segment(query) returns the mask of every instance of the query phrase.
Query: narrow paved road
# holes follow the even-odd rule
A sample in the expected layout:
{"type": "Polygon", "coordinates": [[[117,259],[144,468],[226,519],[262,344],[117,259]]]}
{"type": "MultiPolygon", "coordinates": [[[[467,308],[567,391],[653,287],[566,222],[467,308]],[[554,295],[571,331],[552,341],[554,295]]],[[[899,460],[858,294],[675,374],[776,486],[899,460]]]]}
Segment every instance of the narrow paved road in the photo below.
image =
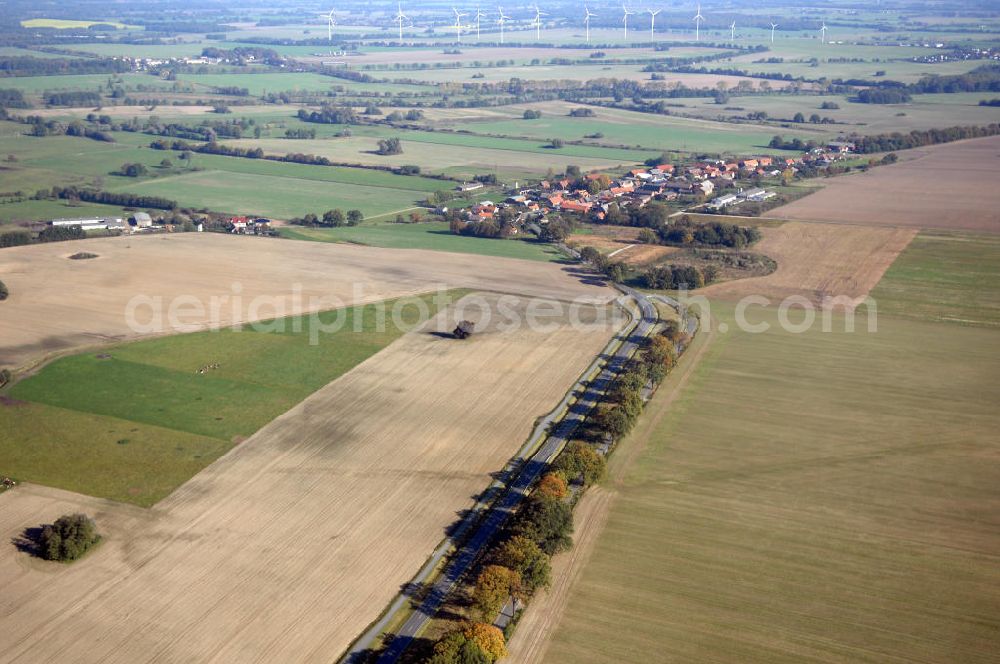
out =
{"type": "Polygon", "coordinates": [[[396,662],[415,637],[430,621],[459,581],[473,563],[482,549],[499,531],[507,519],[551,461],[563,448],[576,428],[580,425],[627,360],[632,356],[641,340],[649,335],[658,319],[655,307],[645,295],[627,287],[621,289],[638,303],[641,317],[629,336],[607,362],[600,374],[590,384],[554,429],[539,450],[525,462],[509,489],[489,510],[470,537],[456,553],[426,597],[397,632],[391,643],[378,660],[379,664],[396,662]]]}

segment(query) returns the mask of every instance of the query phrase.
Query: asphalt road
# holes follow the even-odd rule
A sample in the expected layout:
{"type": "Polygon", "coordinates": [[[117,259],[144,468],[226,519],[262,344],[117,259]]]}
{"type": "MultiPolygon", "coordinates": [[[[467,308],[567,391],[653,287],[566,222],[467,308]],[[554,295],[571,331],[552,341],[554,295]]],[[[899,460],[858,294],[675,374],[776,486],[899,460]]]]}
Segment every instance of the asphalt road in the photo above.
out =
{"type": "Polygon", "coordinates": [[[522,466],[508,489],[488,511],[473,533],[457,551],[425,598],[396,633],[392,641],[377,661],[381,664],[395,663],[412,641],[430,621],[459,581],[476,559],[481,551],[500,530],[507,519],[527,494],[529,489],[563,448],[576,428],[580,425],[627,360],[632,356],[642,339],[648,336],[658,320],[655,307],[647,296],[627,287],[620,288],[637,302],[641,316],[629,336],[607,362],[599,375],[586,387],[585,391],[557,423],[555,412],[542,421],[542,426],[552,426],[553,430],[540,448],[522,466]]]}

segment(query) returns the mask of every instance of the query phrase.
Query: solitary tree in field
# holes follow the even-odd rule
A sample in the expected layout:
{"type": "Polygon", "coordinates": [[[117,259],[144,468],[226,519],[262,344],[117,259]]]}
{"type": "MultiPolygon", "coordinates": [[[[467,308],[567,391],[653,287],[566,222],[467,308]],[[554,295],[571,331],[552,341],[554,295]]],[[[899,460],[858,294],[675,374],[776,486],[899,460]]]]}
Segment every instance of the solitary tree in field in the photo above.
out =
{"type": "Polygon", "coordinates": [[[356,209],[354,209],[347,212],[347,221],[348,225],[352,226],[356,226],[362,222],[364,218],[362,212],[356,209]]]}
{"type": "Polygon", "coordinates": [[[38,540],[39,550],[42,557],[48,560],[61,561],[70,561],[75,560],[81,556],[90,548],[100,540],[94,523],[87,515],[79,514],[65,515],[56,520],[53,524],[45,525],[38,540]]]}
{"type": "Polygon", "coordinates": [[[0,301],[6,300],[9,296],[9,292],[7,286],[0,280],[0,301]]]}

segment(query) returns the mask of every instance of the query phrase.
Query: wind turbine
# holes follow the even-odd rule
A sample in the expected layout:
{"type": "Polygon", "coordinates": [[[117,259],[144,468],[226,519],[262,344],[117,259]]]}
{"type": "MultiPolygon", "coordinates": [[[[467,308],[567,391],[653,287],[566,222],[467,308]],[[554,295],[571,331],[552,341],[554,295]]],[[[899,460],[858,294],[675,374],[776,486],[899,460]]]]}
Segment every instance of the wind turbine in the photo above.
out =
{"type": "Polygon", "coordinates": [[[586,41],[589,46],[590,43],[589,24],[591,18],[597,16],[589,11],[589,8],[585,6],[585,19],[584,19],[586,31],[586,41]]]}
{"type": "Polygon", "coordinates": [[[827,29],[827,27],[825,24],[825,20],[824,20],[821,27],[820,32],[821,30],[821,39],[822,43],[826,43],[825,37],[827,29]]]}
{"type": "Polygon", "coordinates": [[[734,20],[730,26],[731,30],[731,42],[735,42],[735,32],[736,24],[734,20]]]}
{"type": "Polygon", "coordinates": [[[503,12],[502,7],[498,7],[498,13],[499,17],[497,23],[500,28],[500,43],[503,44],[504,42],[504,25],[506,20],[509,20],[510,17],[506,16],[503,12]]]}
{"type": "Polygon", "coordinates": [[[548,14],[541,12],[537,4],[534,6],[535,12],[535,19],[534,21],[536,29],[536,40],[540,40],[540,33],[541,17],[548,14]]]}
{"type": "Polygon", "coordinates": [[[700,22],[705,20],[700,11],[700,2],[697,6],[697,11],[696,15],[693,19],[696,24],[696,41],[700,41],[700,22]]]}
{"type": "Polygon", "coordinates": [[[627,20],[629,15],[633,15],[634,13],[627,9],[624,3],[622,7],[624,14],[623,13],[624,33],[624,40],[627,42],[628,25],[627,20]]]}
{"type": "Polygon", "coordinates": [[[334,10],[332,10],[326,14],[320,14],[327,19],[328,27],[328,41],[332,41],[332,31],[335,25],[334,10]]]}
{"type": "Polygon", "coordinates": [[[394,20],[398,23],[399,37],[399,41],[402,42],[402,38],[403,24],[405,20],[408,20],[408,17],[402,12],[401,7],[401,3],[398,3],[398,9],[397,14],[394,20]]]}
{"type": "Polygon", "coordinates": [[[778,24],[772,22],[771,24],[770,22],[771,30],[771,41],[772,45],[774,44],[775,34],[775,30],[778,26],[778,24]]]}
{"type": "Polygon", "coordinates": [[[650,32],[651,41],[655,40],[654,34],[655,16],[662,10],[646,10],[650,15],[651,19],[650,32]]]}
{"type": "Polygon", "coordinates": [[[455,25],[457,42],[461,44],[461,32],[462,28],[461,21],[462,17],[466,16],[468,14],[459,12],[456,8],[452,7],[453,11],[455,15],[455,25]]]}
{"type": "Polygon", "coordinates": [[[480,20],[486,17],[486,15],[478,6],[477,8],[475,17],[476,19],[477,41],[480,37],[480,20]]]}

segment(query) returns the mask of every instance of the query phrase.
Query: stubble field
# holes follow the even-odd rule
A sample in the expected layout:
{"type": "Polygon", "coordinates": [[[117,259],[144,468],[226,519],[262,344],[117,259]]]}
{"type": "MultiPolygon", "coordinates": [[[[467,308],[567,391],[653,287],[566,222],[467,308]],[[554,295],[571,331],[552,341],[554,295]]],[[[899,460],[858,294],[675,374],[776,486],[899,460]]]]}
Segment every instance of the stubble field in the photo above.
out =
{"type": "Polygon", "coordinates": [[[0,277],[11,290],[0,322],[0,366],[19,367],[53,353],[74,348],[180,331],[191,331],[375,301],[444,288],[481,288],[566,299],[587,296],[606,298],[610,292],[599,285],[584,282],[570,267],[556,267],[542,262],[416,250],[371,248],[347,245],[192,233],[188,234],[96,239],[74,242],[72,248],[59,243],[4,249],[0,277]],[[161,299],[135,307],[138,329],[125,318],[129,303],[136,296],[161,299]],[[67,260],[75,251],[88,251],[100,257],[89,261],[67,260]],[[168,306],[182,296],[188,299],[171,320],[168,306]],[[153,313],[161,312],[162,331],[157,333],[153,313]]]}
{"type": "Polygon", "coordinates": [[[991,663],[1000,607],[997,512],[1000,507],[996,436],[1000,339],[995,330],[881,318],[877,334],[811,331],[800,335],[779,331],[774,311],[755,310],[755,318],[773,326],[763,335],[737,331],[732,308],[717,305],[712,312],[732,330],[716,337],[680,398],[671,405],[656,397],[649,408],[670,408],[643,441],[645,446],[618,486],[607,525],[566,604],[565,613],[548,647],[535,645],[533,662],[582,664],[607,661],[876,662],[991,663]]]}
{"type": "MultiPolygon", "coordinates": [[[[5,548],[0,567],[20,570],[7,578],[0,611],[0,662],[51,661],[72,650],[77,661],[134,663],[160,661],[247,662],[330,662],[371,621],[414,573],[450,525],[526,438],[536,417],[552,407],[613,333],[609,325],[580,330],[557,315],[548,331],[487,325],[474,309],[461,314],[450,309],[434,327],[418,329],[315,394],[213,464],[153,509],[149,521],[122,535],[108,537],[98,550],[73,566],[36,569],[22,564],[26,554],[5,548]],[[480,332],[464,343],[429,333],[449,326],[458,315],[480,321],[480,332]]],[[[20,508],[21,500],[35,500],[31,492],[11,491],[0,496],[4,536],[34,524],[33,511],[20,508]]],[[[484,300],[497,312],[498,296],[484,300]]]]}

